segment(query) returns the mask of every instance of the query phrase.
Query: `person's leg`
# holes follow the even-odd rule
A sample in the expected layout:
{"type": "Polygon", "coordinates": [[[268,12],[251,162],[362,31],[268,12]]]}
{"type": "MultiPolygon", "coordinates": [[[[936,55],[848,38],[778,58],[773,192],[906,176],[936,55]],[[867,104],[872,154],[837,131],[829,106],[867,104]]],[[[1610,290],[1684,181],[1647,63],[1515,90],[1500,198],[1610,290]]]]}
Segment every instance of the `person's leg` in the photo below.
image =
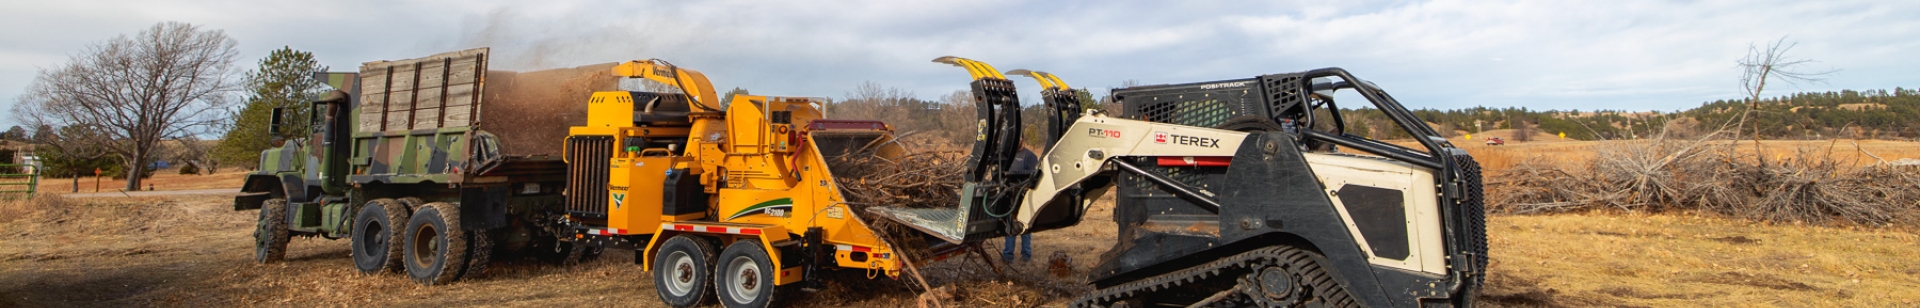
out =
{"type": "Polygon", "coordinates": [[[1022,256],[1022,261],[1030,261],[1032,258],[1032,237],[1030,232],[1026,234],[1022,234],[1020,237],[1022,256]]]}
{"type": "Polygon", "coordinates": [[[1005,262],[1011,262],[1014,257],[1015,244],[1016,238],[1013,236],[1008,236],[1003,238],[1002,260],[1005,262]]]}

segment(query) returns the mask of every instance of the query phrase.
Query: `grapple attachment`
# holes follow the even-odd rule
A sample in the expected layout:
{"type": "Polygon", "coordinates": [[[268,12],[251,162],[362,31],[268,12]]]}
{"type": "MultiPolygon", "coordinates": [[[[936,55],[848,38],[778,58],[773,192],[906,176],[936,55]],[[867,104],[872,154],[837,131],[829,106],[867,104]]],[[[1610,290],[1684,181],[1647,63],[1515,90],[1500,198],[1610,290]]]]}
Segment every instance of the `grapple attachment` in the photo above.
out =
{"type": "Polygon", "coordinates": [[[1020,106],[1012,82],[996,69],[986,63],[964,58],[945,56],[933,61],[965,68],[973,79],[971,86],[977,109],[976,136],[968,159],[959,206],[952,208],[923,208],[917,209],[876,207],[868,209],[881,217],[893,220],[953,243],[971,242],[1011,234],[1005,224],[1025,189],[1007,175],[1020,149],[1020,106]]]}

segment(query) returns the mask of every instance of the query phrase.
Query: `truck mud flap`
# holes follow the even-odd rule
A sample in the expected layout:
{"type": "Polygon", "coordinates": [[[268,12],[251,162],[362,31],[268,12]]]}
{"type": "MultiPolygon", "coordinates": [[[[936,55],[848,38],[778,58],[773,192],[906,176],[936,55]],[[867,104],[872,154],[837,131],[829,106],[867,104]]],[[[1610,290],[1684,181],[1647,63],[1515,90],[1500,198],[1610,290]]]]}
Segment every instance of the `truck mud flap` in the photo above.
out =
{"type": "Polygon", "coordinates": [[[504,186],[492,186],[490,187],[469,187],[461,190],[460,214],[461,226],[468,230],[483,230],[506,226],[507,200],[511,188],[504,186]]]}

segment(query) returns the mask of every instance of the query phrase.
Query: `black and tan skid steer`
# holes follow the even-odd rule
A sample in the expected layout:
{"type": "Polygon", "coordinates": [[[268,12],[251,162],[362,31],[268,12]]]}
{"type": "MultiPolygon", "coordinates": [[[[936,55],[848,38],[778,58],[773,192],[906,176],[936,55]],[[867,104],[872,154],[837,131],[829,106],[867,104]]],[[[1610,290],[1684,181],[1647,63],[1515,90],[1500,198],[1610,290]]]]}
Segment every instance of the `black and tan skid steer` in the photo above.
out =
{"type": "Polygon", "coordinates": [[[1400,307],[1469,306],[1488,262],[1479,166],[1466,152],[1454,146],[1378,87],[1338,68],[1205,82],[1120,88],[1111,95],[1125,109],[1118,115],[1103,114],[1052,73],[1017,70],[1009,73],[1034,77],[1043,87],[1047,145],[1038,168],[1029,174],[1009,170],[1020,143],[1019,106],[1012,81],[986,63],[945,56],[936,60],[968,69],[980,120],[960,205],[952,208],[872,208],[868,210],[954,244],[974,243],[991,238],[1063,228],[1081,222],[1095,198],[1113,190],[1117,240],[1088,274],[1095,291],[1074,300],[1073,307],[1211,306],[1308,307],[1400,307]],[[1418,146],[1408,147],[1345,133],[1348,124],[1334,99],[1336,91],[1351,91],[1384,114],[1418,146]]]}

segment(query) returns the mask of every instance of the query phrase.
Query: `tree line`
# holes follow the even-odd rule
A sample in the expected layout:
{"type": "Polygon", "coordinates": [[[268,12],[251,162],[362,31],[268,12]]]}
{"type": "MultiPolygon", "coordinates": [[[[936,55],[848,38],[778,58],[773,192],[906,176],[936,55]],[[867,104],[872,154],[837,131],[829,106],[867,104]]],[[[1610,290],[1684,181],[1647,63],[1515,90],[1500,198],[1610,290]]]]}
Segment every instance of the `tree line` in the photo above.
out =
{"type": "MultiPolygon", "coordinates": [[[[1689,137],[1717,130],[1735,121],[1752,105],[1758,106],[1749,116],[1750,126],[1764,139],[1823,139],[1840,138],[1913,140],[1920,136],[1920,114],[1920,90],[1903,88],[1888,90],[1847,90],[1820,92],[1805,92],[1760,99],[1757,104],[1750,104],[1746,99],[1726,99],[1704,102],[1698,107],[1672,112],[1612,110],[1536,110],[1523,107],[1490,108],[1480,107],[1447,110],[1417,109],[1410,111],[1450,137],[1458,134],[1500,129],[1527,129],[1549,134],[1565,133],[1568,139],[1587,140],[1607,140],[1648,138],[1664,132],[1670,137],[1689,137]]],[[[1349,122],[1348,133],[1376,139],[1394,139],[1407,138],[1406,134],[1398,129],[1378,109],[1342,109],[1349,122]]]]}
{"type": "MultiPolygon", "coordinates": [[[[324,71],[311,53],[284,48],[271,52],[254,71],[235,66],[239,56],[237,42],[222,31],[180,22],[162,22],[131,35],[122,35],[89,45],[68,57],[67,62],[41,70],[12,107],[14,120],[35,130],[30,134],[18,125],[0,134],[0,138],[31,143],[31,152],[42,160],[44,175],[61,177],[93,174],[96,169],[107,175],[126,178],[126,190],[139,190],[141,179],[165,164],[180,164],[182,173],[216,172],[222,165],[249,167],[276,136],[268,136],[266,127],[272,108],[300,106],[322,90],[311,74],[324,71]],[[204,136],[217,136],[218,140],[203,140],[204,136]]],[[[301,136],[306,126],[292,122],[279,138],[301,136]]],[[[286,119],[305,119],[302,108],[286,108],[293,114],[286,119]]]]}

